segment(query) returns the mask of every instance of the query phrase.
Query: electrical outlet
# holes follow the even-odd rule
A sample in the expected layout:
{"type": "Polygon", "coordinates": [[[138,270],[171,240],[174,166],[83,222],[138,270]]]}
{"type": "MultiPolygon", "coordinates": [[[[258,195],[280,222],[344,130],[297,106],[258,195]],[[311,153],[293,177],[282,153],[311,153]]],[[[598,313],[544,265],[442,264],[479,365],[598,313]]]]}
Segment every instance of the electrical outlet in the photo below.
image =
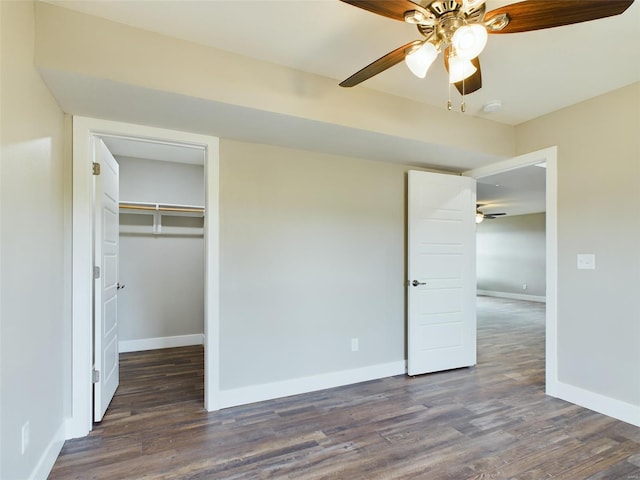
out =
{"type": "Polygon", "coordinates": [[[357,352],[359,349],[359,342],[358,338],[352,338],[351,341],[351,351],[353,352],[357,352]]]}
{"type": "Polygon", "coordinates": [[[21,454],[23,454],[24,455],[28,448],[30,443],[30,423],[31,422],[27,421],[23,424],[21,432],[21,454]]]}
{"type": "Polygon", "coordinates": [[[577,269],[595,269],[595,254],[577,254],[577,269]]]}
{"type": "Polygon", "coordinates": [[[525,282],[522,286],[523,291],[524,290],[527,290],[528,286],[525,282]]]}

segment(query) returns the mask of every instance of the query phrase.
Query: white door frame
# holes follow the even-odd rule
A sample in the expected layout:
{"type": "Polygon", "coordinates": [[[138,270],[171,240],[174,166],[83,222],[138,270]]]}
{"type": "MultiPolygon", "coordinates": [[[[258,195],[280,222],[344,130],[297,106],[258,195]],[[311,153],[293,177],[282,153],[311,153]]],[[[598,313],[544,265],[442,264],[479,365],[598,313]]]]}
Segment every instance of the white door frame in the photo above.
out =
{"type": "Polygon", "coordinates": [[[472,177],[476,179],[528,166],[546,162],[546,302],[546,370],[545,374],[546,384],[546,394],[555,397],[559,396],[559,386],[557,364],[558,351],[557,346],[557,288],[558,266],[557,191],[557,147],[553,146],[486,166],[464,172],[463,175],[472,177]]]}
{"type": "Polygon", "coordinates": [[[92,318],[92,255],[93,187],[92,170],[93,154],[91,146],[93,136],[107,135],[202,147],[205,152],[205,219],[204,228],[205,250],[205,316],[204,327],[205,373],[204,400],[205,408],[209,411],[219,408],[219,208],[219,140],[215,137],[85,117],[73,117],[72,215],[72,336],[71,411],[66,430],[66,439],[86,436],[92,429],[92,318]]]}

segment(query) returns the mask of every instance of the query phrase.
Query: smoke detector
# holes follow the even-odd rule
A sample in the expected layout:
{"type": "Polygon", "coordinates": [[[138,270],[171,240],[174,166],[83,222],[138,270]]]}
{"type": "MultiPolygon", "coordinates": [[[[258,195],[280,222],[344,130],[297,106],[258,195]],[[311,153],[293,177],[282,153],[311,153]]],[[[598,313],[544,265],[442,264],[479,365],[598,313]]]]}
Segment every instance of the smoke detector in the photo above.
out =
{"type": "Polygon", "coordinates": [[[488,102],[486,102],[483,106],[483,111],[486,113],[494,113],[500,111],[502,107],[502,104],[500,100],[492,100],[488,102]]]}

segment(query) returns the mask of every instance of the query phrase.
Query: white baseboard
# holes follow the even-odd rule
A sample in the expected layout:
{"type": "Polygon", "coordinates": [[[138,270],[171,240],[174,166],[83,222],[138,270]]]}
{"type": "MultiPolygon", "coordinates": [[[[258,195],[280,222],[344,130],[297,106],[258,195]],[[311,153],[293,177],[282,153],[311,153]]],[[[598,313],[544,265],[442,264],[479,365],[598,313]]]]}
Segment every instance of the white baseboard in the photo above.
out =
{"type": "Polygon", "coordinates": [[[29,477],[29,480],[46,480],[48,477],[63,446],[65,441],[65,435],[66,427],[65,422],[63,422],[48,445],[38,462],[36,466],[29,477]]]}
{"type": "Polygon", "coordinates": [[[204,334],[191,334],[189,335],[184,335],[168,337],[161,337],[131,340],[125,340],[119,341],[119,351],[120,353],[168,348],[195,345],[200,345],[204,344],[204,334]]]}
{"type": "Polygon", "coordinates": [[[217,404],[219,408],[225,408],[278,398],[357,383],[406,373],[406,361],[400,361],[353,369],[294,379],[227,390],[220,390],[218,394],[219,398],[217,404]]]}
{"type": "Polygon", "coordinates": [[[640,427],[640,406],[631,404],[615,399],[571,385],[560,382],[553,382],[553,385],[549,385],[547,389],[547,394],[554,397],[564,400],[589,409],[631,424],[640,427]]]}
{"type": "Polygon", "coordinates": [[[513,299],[546,303],[546,296],[540,296],[523,294],[503,292],[492,291],[482,290],[477,290],[477,295],[481,295],[502,298],[513,299]]]}

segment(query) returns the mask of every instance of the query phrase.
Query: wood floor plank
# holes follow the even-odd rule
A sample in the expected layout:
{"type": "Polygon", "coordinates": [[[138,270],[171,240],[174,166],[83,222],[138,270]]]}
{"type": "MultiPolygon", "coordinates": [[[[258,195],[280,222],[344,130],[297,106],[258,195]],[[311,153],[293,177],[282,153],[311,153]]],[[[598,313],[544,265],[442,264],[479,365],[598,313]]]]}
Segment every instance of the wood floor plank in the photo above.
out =
{"type": "Polygon", "coordinates": [[[207,413],[203,407],[203,352],[200,346],[121,354],[121,384],[104,419],[86,438],[66,441],[49,479],[213,479],[236,480],[244,479],[363,480],[381,479],[476,480],[501,479],[640,480],[640,429],[544,394],[544,304],[478,297],[478,366],[410,378],[403,375],[207,413]]]}

